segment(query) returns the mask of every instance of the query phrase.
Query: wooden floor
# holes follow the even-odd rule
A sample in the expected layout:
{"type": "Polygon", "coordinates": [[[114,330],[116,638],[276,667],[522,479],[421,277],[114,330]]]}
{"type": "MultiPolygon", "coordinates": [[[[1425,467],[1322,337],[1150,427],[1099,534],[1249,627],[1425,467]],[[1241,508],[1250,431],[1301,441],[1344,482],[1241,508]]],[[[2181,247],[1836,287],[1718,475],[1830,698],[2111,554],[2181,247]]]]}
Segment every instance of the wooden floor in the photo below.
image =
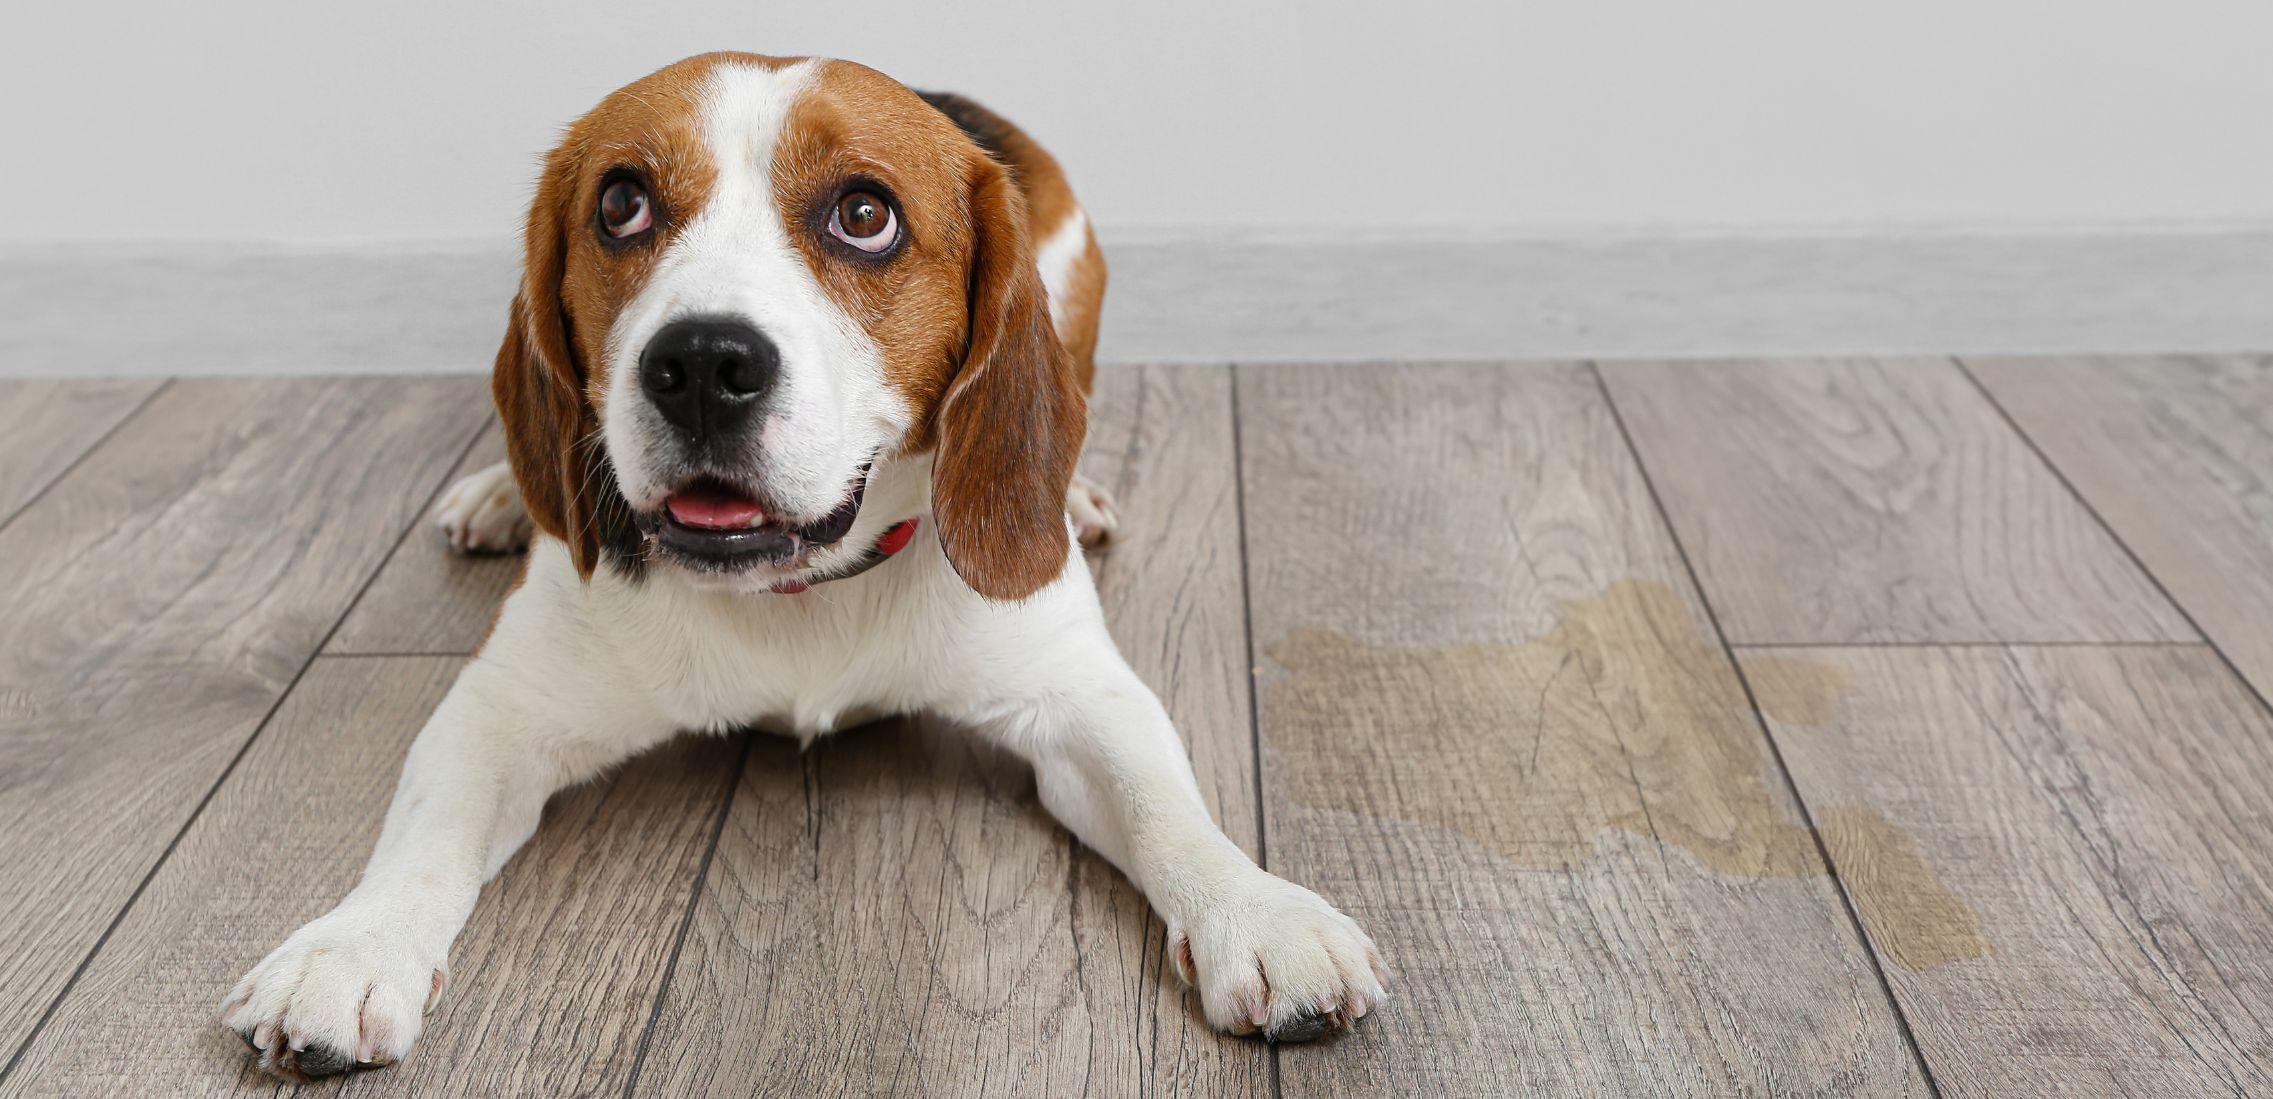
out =
{"type": "MultiPolygon", "coordinates": [[[[453,955],[454,984],[406,1063],[304,1090],[364,1095],[1573,1096],[2273,1095],[2273,358],[1119,367],[1104,374],[1086,469],[1119,495],[1131,530],[1096,567],[1113,630],[1177,718],[1223,826],[1275,871],[1315,886],[1369,926],[1399,973],[1399,997],[1340,1041],[1276,1049],[1208,1032],[1137,892],[1047,820],[1022,769],[927,721],[890,722],[800,751],[777,738],[685,739],[555,803],[540,834],[488,890],[453,955]]],[[[375,834],[403,751],[473,645],[518,564],[448,558],[423,514],[449,478],[500,455],[481,378],[334,378],[0,383],[0,981],[0,1094],[149,1096],[275,1093],[212,1015],[234,977],[348,889],[375,834]]]]}

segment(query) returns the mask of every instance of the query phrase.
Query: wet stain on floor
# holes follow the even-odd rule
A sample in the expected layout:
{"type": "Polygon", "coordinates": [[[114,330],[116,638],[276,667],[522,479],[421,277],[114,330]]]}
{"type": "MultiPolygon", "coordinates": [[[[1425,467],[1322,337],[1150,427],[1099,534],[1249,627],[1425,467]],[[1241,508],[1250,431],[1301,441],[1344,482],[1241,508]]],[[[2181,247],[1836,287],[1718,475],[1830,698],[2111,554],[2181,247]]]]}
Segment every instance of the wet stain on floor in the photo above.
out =
{"type": "MultiPolygon", "coordinates": [[[[1893,962],[1913,972],[1989,954],[1978,913],[1941,883],[1914,837],[1873,810],[1834,803],[1817,809],[1814,818],[1841,878],[1876,946],[1893,962]]],[[[1849,673],[1837,665],[1800,658],[1746,655],[1744,668],[1762,712],[1779,725],[1827,726],[1837,723],[1840,700],[1849,686],[1849,673]]]]}
{"type": "Polygon", "coordinates": [[[1940,882],[1913,837],[1874,811],[1850,806],[1829,806],[1815,814],[1819,829],[1874,944],[1893,962],[1915,972],[1954,962],[1987,956],[1990,952],[1978,914],[1940,882]]]}
{"type": "MultiPolygon", "coordinates": [[[[1285,673],[1266,682],[1276,728],[1302,731],[1299,747],[1277,735],[1273,761],[1289,795],[1305,805],[1433,825],[1459,833],[1527,869],[1562,870],[1594,857],[1599,834],[1616,829],[1684,850],[1715,873],[1733,877],[1805,877],[1826,872],[1813,837],[1791,804],[1728,659],[1684,598],[1662,582],[1621,581],[1596,596],[1568,603],[1549,634],[1516,644],[1400,647],[1367,645],[1331,629],[1302,627],[1264,651],[1285,673]]],[[[1907,835],[1865,809],[1840,809],[1834,857],[1867,852],[1869,888],[1885,899],[1861,905],[1866,923],[1901,965],[1928,965],[1980,955],[1977,917],[1940,883],[1907,835]]],[[[1779,697],[1790,719],[1829,720],[1845,680],[1834,668],[1783,676],[1815,687],[1779,697]]]]}
{"type": "Polygon", "coordinates": [[[1848,673],[1837,665],[1802,659],[1748,654],[1744,657],[1744,666],[1762,712],[1772,720],[1781,723],[1817,726],[1830,724],[1836,717],[1838,703],[1850,684],[1848,673]]]}

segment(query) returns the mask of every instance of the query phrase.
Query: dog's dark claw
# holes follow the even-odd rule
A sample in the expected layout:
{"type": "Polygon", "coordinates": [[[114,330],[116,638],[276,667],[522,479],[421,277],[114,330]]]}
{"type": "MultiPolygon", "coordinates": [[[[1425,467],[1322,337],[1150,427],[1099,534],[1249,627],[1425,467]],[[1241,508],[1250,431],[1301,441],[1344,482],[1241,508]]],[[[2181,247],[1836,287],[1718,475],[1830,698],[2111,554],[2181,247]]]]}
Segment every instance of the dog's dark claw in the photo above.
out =
{"type": "Polygon", "coordinates": [[[346,1071],[354,1062],[348,1054],[327,1045],[314,1044],[298,1052],[296,1058],[297,1069],[301,1074],[312,1078],[334,1075],[346,1071]]]}
{"type": "Polygon", "coordinates": [[[262,1052],[260,1048],[255,1042],[250,1032],[245,1031],[231,1030],[255,1055],[262,1052]]]}
{"type": "Polygon", "coordinates": [[[1340,1027],[1339,1014],[1314,1014],[1306,1013],[1295,1017],[1276,1027],[1266,1031],[1265,1038],[1272,1042],[1306,1042],[1314,1040],[1340,1027]]]}

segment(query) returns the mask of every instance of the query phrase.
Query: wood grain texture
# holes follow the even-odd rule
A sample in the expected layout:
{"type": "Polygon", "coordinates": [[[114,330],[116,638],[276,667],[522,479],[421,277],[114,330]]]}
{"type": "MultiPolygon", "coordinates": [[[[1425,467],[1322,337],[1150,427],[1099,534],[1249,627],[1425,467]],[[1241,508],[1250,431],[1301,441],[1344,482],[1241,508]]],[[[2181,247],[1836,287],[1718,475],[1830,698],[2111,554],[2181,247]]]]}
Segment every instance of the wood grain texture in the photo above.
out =
{"type": "Polygon", "coordinates": [[[1743,658],[1808,804],[1867,806],[1916,846],[1907,853],[1866,833],[1825,825],[1830,850],[1881,948],[1973,937],[1979,947],[1914,965],[1890,951],[1887,971],[1947,1096],[2248,1096],[2273,1094],[2273,922],[2273,722],[2206,647],[2143,648],[1794,650],[1743,658]],[[1915,859],[1962,901],[1960,911],[1917,902],[1916,877],[1887,865],[1915,859]]]}
{"type": "MultiPolygon", "coordinates": [[[[792,744],[760,738],[746,769],[637,1085],[642,1095],[1268,1095],[1268,1054],[1257,1044],[1213,1036],[1163,956],[1164,932],[1133,888],[1057,826],[1036,803],[1027,771],[958,730],[900,721],[831,737],[800,757],[792,744]]],[[[1117,369],[1102,372],[1086,469],[1117,493],[1128,525],[1098,569],[1109,622],[1141,675],[1161,692],[1193,750],[1203,792],[1233,838],[1250,843],[1255,834],[1229,389],[1221,368],[1117,369]]]]}
{"type": "Polygon", "coordinates": [[[2192,631],[1990,405],[1947,359],[1605,363],[1605,378],[1732,643],[2192,641],[2192,631]]]}
{"type": "MultiPolygon", "coordinates": [[[[27,1095],[234,1095],[274,1088],[214,1016],[236,978],[297,926],[329,909],[352,885],[377,834],[404,752],[462,663],[454,658],[319,658],[36,1040],[6,1088],[27,1095]]],[[[358,1074],[344,1089],[351,1095],[620,1095],[743,747],[739,740],[690,737],[555,800],[535,838],[488,888],[451,956],[452,982],[411,1057],[385,1072],[358,1074]]]]}
{"type": "Polygon", "coordinates": [[[1336,1044],[1280,1050],[1283,1095],[1503,1096],[1508,1095],[1925,1094],[1925,1082],[1699,604],[1591,372],[1576,365],[1241,368],[1239,383],[1253,626],[1263,665],[1260,704],[1270,868],[1317,888],[1369,927],[1398,973],[1398,998],[1336,1044]]]}
{"type": "MultiPolygon", "coordinates": [[[[430,510],[417,523],[329,642],[326,652],[336,654],[458,654],[474,652],[485,637],[499,605],[521,576],[526,560],[525,554],[473,556],[451,552],[430,510]]],[[[449,475],[446,484],[505,459],[502,429],[493,421],[449,475]]]]}
{"type": "Polygon", "coordinates": [[[5,524],[19,509],[92,448],[164,383],[160,378],[80,380],[0,380],[0,524],[5,524]]]}
{"type": "Polygon", "coordinates": [[[2273,697],[2273,356],[2011,359],[1964,359],[1967,367],[2264,697],[2273,697]]]}
{"type": "Polygon", "coordinates": [[[378,565],[480,424],[473,379],[336,379],[183,381],[169,388],[0,534],[0,608],[0,871],[0,1048],[14,1049],[378,565]]]}

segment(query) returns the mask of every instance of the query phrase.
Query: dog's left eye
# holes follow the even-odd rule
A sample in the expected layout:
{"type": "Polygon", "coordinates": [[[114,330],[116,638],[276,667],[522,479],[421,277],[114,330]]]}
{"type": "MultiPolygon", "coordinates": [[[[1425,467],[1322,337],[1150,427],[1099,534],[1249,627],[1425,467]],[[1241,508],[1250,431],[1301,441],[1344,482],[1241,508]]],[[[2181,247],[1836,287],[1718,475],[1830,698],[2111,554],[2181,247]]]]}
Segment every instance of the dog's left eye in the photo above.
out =
{"type": "Polygon", "coordinates": [[[605,186],[600,199],[600,217],[603,229],[609,236],[619,240],[627,239],[643,232],[652,225],[651,203],[646,190],[638,181],[630,179],[616,179],[605,186]]]}
{"type": "Polygon", "coordinates": [[[830,233],[838,239],[865,252],[878,253],[890,248],[897,240],[899,229],[893,209],[880,197],[867,191],[853,191],[839,200],[832,212],[829,227],[830,233]]]}

